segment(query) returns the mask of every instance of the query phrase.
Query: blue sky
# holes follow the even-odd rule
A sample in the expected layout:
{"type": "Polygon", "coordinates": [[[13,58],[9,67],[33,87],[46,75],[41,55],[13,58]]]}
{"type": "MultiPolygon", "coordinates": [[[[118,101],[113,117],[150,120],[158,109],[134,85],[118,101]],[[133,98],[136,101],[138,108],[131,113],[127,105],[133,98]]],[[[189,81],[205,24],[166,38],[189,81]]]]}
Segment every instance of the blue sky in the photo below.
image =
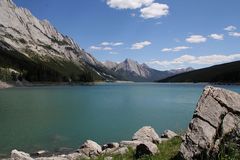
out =
{"type": "Polygon", "coordinates": [[[191,0],[97,0],[43,0],[39,1],[25,0],[13,0],[17,5],[29,9],[34,15],[40,19],[47,19],[62,33],[70,36],[83,48],[95,56],[100,61],[104,61],[109,60],[117,62],[123,61],[127,57],[138,61],[141,63],[146,63],[150,66],[160,70],[186,67],[191,66],[195,68],[199,68],[240,59],[240,12],[239,8],[240,4],[240,0],[203,0],[199,1],[191,0]]]}

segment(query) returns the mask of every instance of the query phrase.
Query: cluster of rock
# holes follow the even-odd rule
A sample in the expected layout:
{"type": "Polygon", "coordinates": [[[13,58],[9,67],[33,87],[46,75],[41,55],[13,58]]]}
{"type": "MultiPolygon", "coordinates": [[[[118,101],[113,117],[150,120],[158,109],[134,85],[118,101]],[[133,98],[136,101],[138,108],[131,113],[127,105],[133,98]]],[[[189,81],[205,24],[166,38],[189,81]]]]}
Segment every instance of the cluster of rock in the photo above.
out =
{"type": "Polygon", "coordinates": [[[135,158],[139,158],[145,155],[154,155],[158,153],[159,153],[159,148],[158,150],[157,144],[159,144],[163,141],[165,141],[177,136],[179,136],[177,134],[169,130],[165,131],[160,138],[156,132],[152,127],[148,126],[146,126],[137,131],[133,136],[131,141],[122,141],[118,143],[111,143],[101,146],[95,142],[91,140],[87,140],[76,152],[65,155],[61,155],[48,157],[43,157],[33,158],[28,154],[20,151],[14,150],[12,151],[11,155],[11,159],[14,160],[68,160],[91,159],[97,158],[98,157],[102,155],[106,156],[105,160],[106,159],[108,160],[112,159],[112,156],[118,155],[123,155],[130,151],[128,150],[131,149],[136,150],[135,158]]]}
{"type": "Polygon", "coordinates": [[[217,88],[209,86],[205,88],[201,97],[197,105],[197,107],[194,113],[193,118],[186,133],[183,137],[184,141],[181,146],[180,150],[180,154],[181,158],[189,160],[199,160],[216,159],[220,151],[220,147],[226,143],[223,141],[224,137],[232,132],[240,131],[240,96],[239,94],[225,89],[217,88]]]}

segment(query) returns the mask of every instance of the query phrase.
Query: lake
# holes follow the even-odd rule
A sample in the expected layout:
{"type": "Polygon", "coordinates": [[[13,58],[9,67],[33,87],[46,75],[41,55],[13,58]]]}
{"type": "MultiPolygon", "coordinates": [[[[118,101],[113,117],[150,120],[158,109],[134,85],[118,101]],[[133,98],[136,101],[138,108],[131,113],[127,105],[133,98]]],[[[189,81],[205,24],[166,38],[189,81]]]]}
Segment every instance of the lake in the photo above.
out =
{"type": "MultiPolygon", "coordinates": [[[[177,132],[181,132],[186,129],[191,118],[197,102],[205,85],[203,84],[167,84],[145,83],[131,83],[127,84],[113,83],[104,83],[90,86],[66,86],[44,87],[22,88],[16,88],[0,90],[0,155],[8,155],[12,149],[22,150],[26,152],[33,152],[44,149],[53,152],[58,150],[63,147],[78,148],[85,140],[90,139],[102,144],[113,141],[130,140],[133,134],[139,129],[144,126],[149,125],[153,126],[159,134],[168,128],[177,132]]],[[[220,86],[235,91],[240,92],[240,86],[220,86]]]]}

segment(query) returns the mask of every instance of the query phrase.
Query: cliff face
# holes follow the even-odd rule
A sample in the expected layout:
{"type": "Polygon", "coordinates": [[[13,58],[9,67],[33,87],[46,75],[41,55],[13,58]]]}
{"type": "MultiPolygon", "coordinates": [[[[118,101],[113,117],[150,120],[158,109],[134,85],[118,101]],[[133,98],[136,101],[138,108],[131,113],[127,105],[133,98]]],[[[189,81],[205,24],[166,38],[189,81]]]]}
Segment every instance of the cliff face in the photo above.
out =
{"type": "MultiPolygon", "coordinates": [[[[191,122],[190,121],[189,127],[184,137],[184,141],[181,146],[180,153],[182,158],[188,160],[199,160],[218,159],[220,155],[224,151],[227,146],[226,139],[230,135],[235,135],[228,138],[228,141],[233,141],[236,139],[237,148],[234,152],[239,151],[239,141],[240,133],[239,135],[240,127],[240,94],[224,89],[212,87],[206,87],[198,103],[191,122]]],[[[226,152],[225,155],[230,153],[226,152]]]]}
{"type": "MultiPolygon", "coordinates": [[[[27,72],[29,77],[31,77],[29,69],[40,63],[44,67],[46,67],[47,72],[53,72],[58,77],[63,80],[63,76],[66,79],[72,79],[82,81],[88,81],[87,79],[95,80],[96,79],[100,80],[113,79],[113,78],[107,69],[92,56],[81,48],[70,38],[61,34],[46,20],[42,21],[33,16],[29,10],[17,7],[11,0],[0,0],[0,48],[1,54],[0,63],[0,67],[6,68],[13,68],[23,73],[23,70],[27,72]],[[24,61],[24,66],[20,63],[24,61]]],[[[40,78],[35,78],[40,81],[43,80],[40,78]]],[[[43,79],[48,81],[47,77],[43,79]]],[[[44,71],[39,71],[43,74],[44,71]]],[[[47,76],[50,76],[48,73],[47,76]]],[[[50,82],[51,78],[49,78],[50,82]]]]}

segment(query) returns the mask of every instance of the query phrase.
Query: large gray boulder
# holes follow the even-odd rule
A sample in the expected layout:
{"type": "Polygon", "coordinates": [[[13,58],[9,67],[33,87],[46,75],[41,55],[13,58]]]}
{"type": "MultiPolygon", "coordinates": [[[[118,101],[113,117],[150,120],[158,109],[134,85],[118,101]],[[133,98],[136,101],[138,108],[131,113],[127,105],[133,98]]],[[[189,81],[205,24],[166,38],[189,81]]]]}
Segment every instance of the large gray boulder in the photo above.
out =
{"type": "Polygon", "coordinates": [[[150,155],[148,156],[154,155],[158,153],[159,153],[159,149],[158,149],[157,145],[151,142],[146,142],[146,141],[140,144],[136,147],[136,154],[135,156],[137,159],[142,157],[143,156],[150,155]]]}
{"type": "Polygon", "coordinates": [[[88,140],[80,147],[79,152],[79,153],[83,153],[84,154],[88,157],[95,157],[101,154],[102,152],[102,147],[98,144],[95,142],[91,140],[88,140]]]}
{"type": "Polygon", "coordinates": [[[177,136],[179,135],[174,132],[170,130],[165,130],[161,136],[161,138],[171,139],[177,136]]]}
{"type": "Polygon", "coordinates": [[[16,150],[12,150],[11,155],[11,159],[14,160],[33,160],[35,159],[31,158],[29,154],[21,151],[16,150]]]}
{"type": "Polygon", "coordinates": [[[120,145],[118,144],[120,143],[112,142],[114,143],[109,143],[102,146],[102,154],[110,154],[118,149],[120,145]]]}
{"type": "Polygon", "coordinates": [[[181,146],[180,150],[180,154],[181,158],[189,160],[206,159],[215,159],[219,151],[219,146],[224,136],[232,131],[240,128],[240,94],[224,89],[207,86],[204,90],[202,95],[197,105],[197,107],[194,113],[193,118],[185,135],[184,136],[184,141],[181,146]]]}
{"type": "Polygon", "coordinates": [[[151,142],[157,144],[161,143],[161,140],[155,130],[150,126],[146,126],[142,128],[136,132],[132,138],[133,141],[137,141],[146,142],[144,141],[151,142]]]}

